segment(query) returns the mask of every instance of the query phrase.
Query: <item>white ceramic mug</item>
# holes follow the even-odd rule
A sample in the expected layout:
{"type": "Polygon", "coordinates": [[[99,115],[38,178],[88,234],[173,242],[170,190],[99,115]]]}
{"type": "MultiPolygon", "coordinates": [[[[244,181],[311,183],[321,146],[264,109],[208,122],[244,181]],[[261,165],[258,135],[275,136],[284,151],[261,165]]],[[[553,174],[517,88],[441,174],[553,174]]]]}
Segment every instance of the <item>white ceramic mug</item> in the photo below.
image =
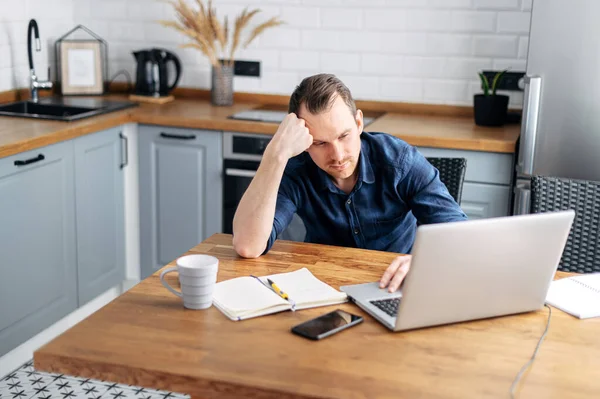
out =
{"type": "Polygon", "coordinates": [[[204,309],[208,308],[212,305],[213,293],[217,278],[218,266],[218,259],[212,256],[199,254],[185,256],[178,258],[176,262],[177,266],[170,267],[161,272],[160,279],[163,285],[174,294],[182,298],[184,306],[189,309],[204,309]],[[181,292],[176,290],[165,281],[164,277],[166,274],[174,271],[178,271],[181,288],[181,292]]]}

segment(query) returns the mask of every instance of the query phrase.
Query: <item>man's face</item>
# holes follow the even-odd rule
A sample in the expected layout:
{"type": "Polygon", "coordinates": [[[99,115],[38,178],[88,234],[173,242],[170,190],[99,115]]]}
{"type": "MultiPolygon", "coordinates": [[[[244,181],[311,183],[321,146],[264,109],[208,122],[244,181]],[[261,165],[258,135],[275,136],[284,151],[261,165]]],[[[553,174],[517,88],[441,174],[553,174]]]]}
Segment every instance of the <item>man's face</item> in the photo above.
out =
{"type": "Polygon", "coordinates": [[[352,115],[350,108],[346,105],[341,97],[337,96],[330,110],[314,115],[310,113],[303,103],[300,107],[298,117],[304,119],[311,135],[313,136],[313,143],[307,151],[316,165],[326,172],[337,181],[348,179],[353,176],[357,168],[361,146],[360,135],[363,129],[363,118],[362,111],[357,110],[356,115],[352,115]]]}

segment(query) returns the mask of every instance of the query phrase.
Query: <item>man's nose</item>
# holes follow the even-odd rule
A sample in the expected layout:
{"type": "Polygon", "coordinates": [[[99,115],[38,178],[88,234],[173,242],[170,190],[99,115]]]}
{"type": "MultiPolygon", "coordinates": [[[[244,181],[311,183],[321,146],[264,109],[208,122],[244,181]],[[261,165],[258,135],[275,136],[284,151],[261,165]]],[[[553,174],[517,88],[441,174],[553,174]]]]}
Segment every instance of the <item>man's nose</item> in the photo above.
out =
{"type": "Polygon", "coordinates": [[[338,143],[333,143],[332,145],[331,156],[332,160],[337,161],[339,161],[338,162],[343,160],[343,155],[344,155],[342,146],[338,143]]]}

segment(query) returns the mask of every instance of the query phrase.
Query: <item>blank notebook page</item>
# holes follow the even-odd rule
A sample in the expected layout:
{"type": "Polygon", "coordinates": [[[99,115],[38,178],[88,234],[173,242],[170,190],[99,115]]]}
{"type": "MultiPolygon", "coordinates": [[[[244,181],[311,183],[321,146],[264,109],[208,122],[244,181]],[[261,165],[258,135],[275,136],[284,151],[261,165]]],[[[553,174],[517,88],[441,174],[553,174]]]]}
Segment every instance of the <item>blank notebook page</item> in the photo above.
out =
{"type": "Polygon", "coordinates": [[[287,293],[294,302],[299,305],[311,303],[328,302],[337,302],[344,301],[347,297],[345,293],[336,290],[330,286],[316,278],[308,269],[303,268],[296,271],[288,273],[283,273],[267,277],[271,279],[274,283],[278,285],[280,289],[287,293]]]}
{"type": "Polygon", "coordinates": [[[256,278],[250,277],[240,277],[218,283],[215,287],[213,298],[222,305],[236,312],[263,309],[278,305],[288,305],[289,303],[261,284],[256,278]]]}
{"type": "Polygon", "coordinates": [[[546,302],[560,309],[577,317],[582,318],[595,317],[600,316],[600,273],[595,273],[574,277],[566,278],[552,282],[546,300],[546,302]]]}

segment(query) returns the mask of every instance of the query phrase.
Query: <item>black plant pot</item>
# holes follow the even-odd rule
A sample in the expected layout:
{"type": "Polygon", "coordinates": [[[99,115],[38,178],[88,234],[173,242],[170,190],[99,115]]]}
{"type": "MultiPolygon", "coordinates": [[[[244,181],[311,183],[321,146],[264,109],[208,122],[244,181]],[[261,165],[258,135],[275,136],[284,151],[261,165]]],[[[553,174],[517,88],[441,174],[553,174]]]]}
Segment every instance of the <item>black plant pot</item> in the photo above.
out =
{"type": "Polygon", "coordinates": [[[474,95],[474,110],[475,124],[482,126],[501,126],[506,123],[509,98],[507,95],[492,95],[486,96],[483,94],[474,95]]]}

